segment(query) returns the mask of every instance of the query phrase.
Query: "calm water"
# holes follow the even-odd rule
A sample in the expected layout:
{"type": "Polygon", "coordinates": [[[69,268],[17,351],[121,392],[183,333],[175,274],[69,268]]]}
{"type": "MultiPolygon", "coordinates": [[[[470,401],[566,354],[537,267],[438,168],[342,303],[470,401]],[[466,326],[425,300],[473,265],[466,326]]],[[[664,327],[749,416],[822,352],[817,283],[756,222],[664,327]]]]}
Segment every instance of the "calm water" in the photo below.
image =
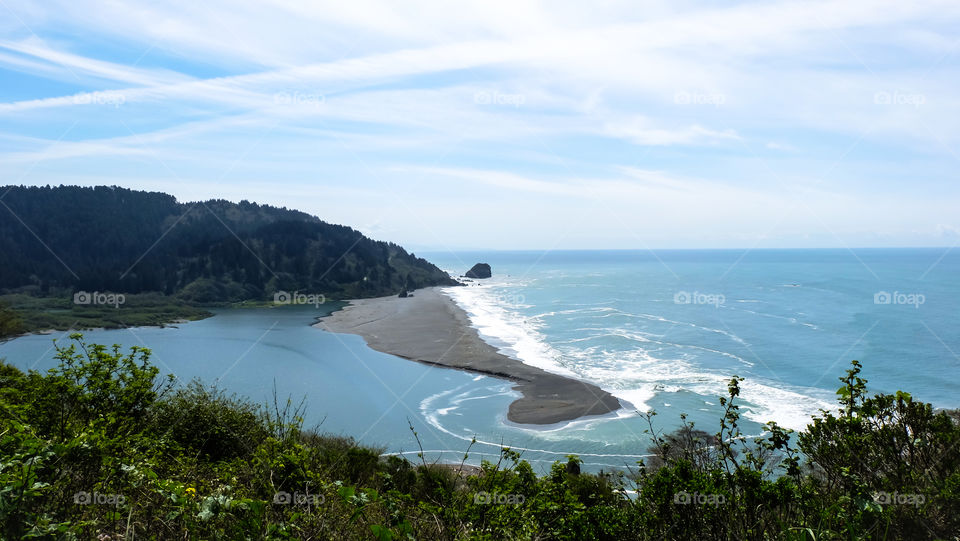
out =
{"type": "MultiPolygon", "coordinates": [[[[742,394],[747,433],[761,433],[761,423],[771,420],[800,429],[819,408],[832,406],[839,378],[852,358],[861,360],[874,391],[906,390],[938,407],[959,407],[960,297],[960,252],[911,250],[695,251],[621,252],[507,252],[420,254],[458,275],[478,261],[490,262],[496,275],[491,281],[449,291],[471,315],[481,334],[505,353],[545,369],[593,381],[633,405],[619,414],[539,429],[511,425],[503,417],[512,397],[509,385],[499,380],[417,364],[370,350],[359,337],[322,332],[309,326],[323,310],[301,308],[226,310],[209,319],[176,327],[86,332],[89,341],[151,347],[157,366],[185,381],[196,377],[261,402],[271,399],[274,384],[280,397],[307,398],[307,424],[386,448],[390,452],[412,453],[418,448],[407,426],[413,423],[430,458],[459,461],[473,436],[478,438],[468,463],[495,457],[500,442],[519,450],[539,468],[575,452],[594,468],[633,465],[647,449],[646,422],[632,411],[656,409],[658,429],[674,427],[683,411],[702,428],[714,433],[719,415],[718,397],[733,374],[745,377],[742,394]]],[[[55,336],[26,336],[0,345],[0,356],[23,368],[46,369],[53,365],[51,341],[55,336]]]]}

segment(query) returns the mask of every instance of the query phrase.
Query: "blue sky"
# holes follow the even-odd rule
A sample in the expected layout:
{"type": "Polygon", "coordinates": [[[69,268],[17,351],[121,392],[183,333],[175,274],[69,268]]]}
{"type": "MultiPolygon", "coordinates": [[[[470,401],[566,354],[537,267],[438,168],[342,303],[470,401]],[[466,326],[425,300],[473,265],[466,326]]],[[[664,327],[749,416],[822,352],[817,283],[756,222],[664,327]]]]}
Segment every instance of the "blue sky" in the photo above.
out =
{"type": "Polygon", "coordinates": [[[414,249],[713,248],[911,246],[954,246],[960,239],[960,76],[960,2],[952,1],[733,2],[459,2],[299,1],[109,2],[0,0],[0,166],[4,184],[110,184],[172,193],[183,201],[216,197],[295,207],[414,249]]]}

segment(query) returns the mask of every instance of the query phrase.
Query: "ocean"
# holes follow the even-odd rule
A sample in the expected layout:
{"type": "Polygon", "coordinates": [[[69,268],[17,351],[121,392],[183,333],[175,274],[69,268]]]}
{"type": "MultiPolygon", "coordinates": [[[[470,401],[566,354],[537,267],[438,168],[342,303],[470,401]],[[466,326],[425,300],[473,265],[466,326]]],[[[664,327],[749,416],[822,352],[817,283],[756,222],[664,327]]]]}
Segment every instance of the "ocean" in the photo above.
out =
{"type": "MultiPolygon", "coordinates": [[[[871,392],[905,391],[940,408],[960,408],[960,279],[960,252],[943,249],[860,249],[856,250],[451,252],[418,254],[459,276],[477,262],[491,263],[494,277],[446,290],[471,317],[481,336],[509,356],[550,371],[590,381],[619,397],[627,407],[614,414],[543,427],[518,426],[505,420],[506,408],[516,395],[503,380],[405,361],[367,348],[360,336],[327,334],[309,325],[337,306],[218,310],[215,317],[174,327],[87,331],[84,337],[92,342],[150,347],[161,372],[175,374],[182,383],[194,378],[260,402],[271,400],[274,386],[280,398],[306,399],[306,424],[416,459],[422,444],[426,460],[460,461],[469,447],[468,463],[496,459],[501,445],[520,451],[540,472],[568,454],[580,454],[589,470],[633,467],[650,449],[649,421],[640,413],[654,410],[653,430],[669,431],[679,426],[681,413],[711,434],[718,430],[721,413],[718,397],[724,395],[731,376],[742,376],[740,401],[745,434],[759,435],[768,420],[800,431],[821,408],[835,409],[838,381],[854,358],[862,361],[871,392]]],[[[0,357],[20,367],[42,370],[55,365],[51,338],[66,339],[64,334],[25,336],[0,344],[0,357]]]]}
{"type": "Polygon", "coordinates": [[[469,314],[483,336],[504,353],[547,370],[591,381],[642,411],[654,408],[665,416],[702,412],[718,416],[717,396],[723,395],[733,374],[745,378],[741,386],[744,417],[758,423],[773,422],[800,431],[821,408],[833,408],[838,381],[853,359],[861,360],[872,391],[904,390],[938,407],[960,407],[960,253],[945,249],[588,251],[427,254],[428,259],[451,271],[468,268],[477,260],[492,264],[495,277],[448,291],[469,314]]]}

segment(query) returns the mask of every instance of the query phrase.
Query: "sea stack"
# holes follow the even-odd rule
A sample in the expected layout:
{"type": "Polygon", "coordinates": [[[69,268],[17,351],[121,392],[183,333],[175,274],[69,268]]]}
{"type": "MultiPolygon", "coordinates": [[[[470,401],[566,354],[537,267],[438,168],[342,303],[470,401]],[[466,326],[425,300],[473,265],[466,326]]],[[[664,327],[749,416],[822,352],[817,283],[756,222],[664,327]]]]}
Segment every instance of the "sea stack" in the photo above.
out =
{"type": "Polygon", "coordinates": [[[481,279],[490,278],[492,275],[492,271],[490,265],[485,263],[476,263],[464,276],[468,278],[481,279]]]}

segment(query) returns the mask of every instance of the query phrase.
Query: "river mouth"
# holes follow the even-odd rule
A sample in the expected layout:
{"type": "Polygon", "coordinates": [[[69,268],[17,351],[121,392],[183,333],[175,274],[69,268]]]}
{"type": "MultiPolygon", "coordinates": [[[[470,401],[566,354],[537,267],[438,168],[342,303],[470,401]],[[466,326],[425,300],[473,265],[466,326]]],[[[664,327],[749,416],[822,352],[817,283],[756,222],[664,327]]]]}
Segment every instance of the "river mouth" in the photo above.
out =
{"type": "MultiPolygon", "coordinates": [[[[583,454],[587,469],[633,467],[647,445],[635,441],[615,443],[604,439],[618,430],[596,430],[597,418],[543,430],[508,422],[504,415],[517,393],[502,379],[416,363],[373,350],[357,335],[321,332],[310,325],[328,312],[309,307],[217,309],[213,317],[164,328],[155,327],[83,331],[84,342],[150,348],[152,361],[163,375],[173,373],[179,386],[196,379],[259,403],[272,403],[274,388],[279,399],[305,400],[305,426],[323,432],[349,436],[364,444],[382,448],[384,453],[408,456],[423,446],[427,461],[460,462],[468,448],[472,449],[467,464],[479,465],[482,459],[497,460],[501,444],[521,451],[536,469],[546,472],[554,460],[565,460],[566,454],[583,454]],[[419,433],[413,436],[409,424],[419,433]]],[[[65,346],[70,342],[68,331],[21,336],[0,345],[0,357],[21,369],[43,371],[55,366],[53,341],[65,346]]],[[[641,434],[639,423],[634,429],[641,434]]]]}
{"type": "MultiPolygon", "coordinates": [[[[472,441],[470,464],[499,456],[501,444],[520,451],[538,469],[577,453],[590,469],[630,468],[648,452],[651,442],[643,412],[656,411],[653,430],[668,432],[680,426],[682,413],[702,431],[717,433],[722,415],[720,401],[732,376],[740,376],[741,431],[748,436],[763,434],[763,423],[774,421],[787,428],[803,429],[820,408],[835,409],[838,381],[854,358],[862,361],[871,392],[891,393],[902,389],[938,408],[956,408],[960,385],[954,376],[960,366],[949,350],[960,351],[960,317],[952,300],[960,297],[960,284],[952,279],[960,267],[960,255],[946,255],[922,284],[915,280],[943,254],[936,250],[867,251],[859,256],[887,281],[880,285],[846,252],[814,250],[750,253],[706,251],[659,253],[657,258],[639,253],[515,253],[469,254],[460,259],[491,261],[495,278],[449,290],[481,338],[501,354],[534,367],[572,375],[610,392],[626,406],[613,413],[541,426],[511,423],[506,414],[518,396],[512,381],[414,362],[371,349],[361,336],[320,331],[310,326],[335,306],[295,306],[217,310],[214,317],[166,328],[151,327],[84,332],[87,342],[150,348],[162,374],[173,373],[183,385],[194,377],[260,403],[272,402],[274,384],[279,398],[306,399],[305,424],[398,454],[425,450],[429,460],[459,462],[472,441]],[[875,303],[874,294],[882,287],[894,294],[921,290],[927,302],[918,306],[875,303]],[[419,444],[408,427],[412,424],[420,438],[419,444]]],[[[0,357],[23,369],[44,370],[53,366],[53,337],[65,342],[67,333],[23,336],[0,344],[0,357]]],[[[437,254],[428,256],[449,269],[454,265],[437,254]]]]}

